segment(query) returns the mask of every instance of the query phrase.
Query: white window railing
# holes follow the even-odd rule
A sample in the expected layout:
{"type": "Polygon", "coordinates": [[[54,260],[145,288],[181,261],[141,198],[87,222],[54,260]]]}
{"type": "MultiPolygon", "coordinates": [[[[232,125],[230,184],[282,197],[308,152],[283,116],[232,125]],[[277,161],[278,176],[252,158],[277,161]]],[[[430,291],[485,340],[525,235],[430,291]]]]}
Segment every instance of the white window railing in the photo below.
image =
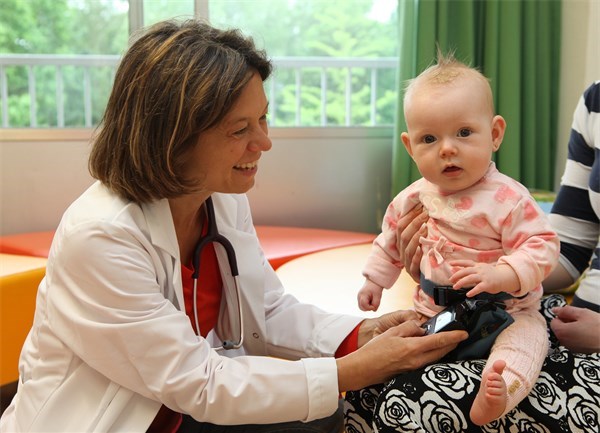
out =
{"type": "MultiPolygon", "coordinates": [[[[275,70],[265,87],[270,101],[269,126],[387,126],[393,124],[398,58],[274,57],[273,61],[275,70]]],[[[120,57],[116,55],[32,55],[0,54],[0,96],[1,124],[3,128],[22,127],[93,127],[99,122],[120,57]]]]}

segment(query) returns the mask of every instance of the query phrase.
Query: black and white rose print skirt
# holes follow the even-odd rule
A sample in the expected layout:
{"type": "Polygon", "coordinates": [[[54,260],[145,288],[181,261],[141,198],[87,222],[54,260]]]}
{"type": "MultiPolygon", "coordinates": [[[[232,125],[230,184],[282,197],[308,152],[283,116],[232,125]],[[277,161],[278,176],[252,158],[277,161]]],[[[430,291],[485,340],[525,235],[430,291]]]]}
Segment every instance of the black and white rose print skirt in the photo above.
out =
{"type": "MultiPolygon", "coordinates": [[[[433,433],[476,432],[521,433],[526,432],[537,433],[600,432],[600,354],[575,354],[560,345],[548,326],[550,342],[550,351],[537,381],[531,393],[514,409],[502,418],[480,427],[470,422],[469,414],[472,403],[479,387],[485,360],[471,360],[431,365],[422,369],[400,375],[386,384],[346,393],[344,413],[347,433],[390,432],[433,433]]],[[[542,300],[542,313],[549,324],[554,316],[550,309],[567,304],[563,296],[551,295],[542,300]]]]}

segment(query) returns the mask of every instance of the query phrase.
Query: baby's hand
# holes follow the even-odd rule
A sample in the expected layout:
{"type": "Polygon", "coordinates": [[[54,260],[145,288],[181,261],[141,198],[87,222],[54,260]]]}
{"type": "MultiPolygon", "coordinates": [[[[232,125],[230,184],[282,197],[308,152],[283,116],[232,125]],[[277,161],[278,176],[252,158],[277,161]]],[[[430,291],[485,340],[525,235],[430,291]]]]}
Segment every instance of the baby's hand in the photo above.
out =
{"type": "Polygon", "coordinates": [[[359,290],[357,298],[359,307],[362,311],[376,311],[379,307],[382,295],[383,288],[368,280],[366,280],[362,288],[359,290]]]}
{"type": "Polygon", "coordinates": [[[512,292],[520,290],[520,283],[517,275],[509,265],[504,264],[496,265],[475,262],[470,260],[456,260],[448,262],[451,266],[461,268],[450,277],[450,281],[455,289],[466,287],[474,287],[467,292],[467,297],[472,297],[480,293],[484,293],[496,294],[502,292],[512,292]]]}

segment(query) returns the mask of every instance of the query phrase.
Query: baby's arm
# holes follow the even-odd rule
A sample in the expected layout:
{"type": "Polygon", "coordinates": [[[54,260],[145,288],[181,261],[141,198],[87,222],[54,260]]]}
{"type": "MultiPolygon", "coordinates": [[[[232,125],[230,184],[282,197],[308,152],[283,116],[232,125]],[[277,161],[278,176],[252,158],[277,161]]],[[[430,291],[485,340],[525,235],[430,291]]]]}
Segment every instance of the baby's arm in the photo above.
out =
{"type": "Polygon", "coordinates": [[[517,274],[512,267],[506,264],[500,264],[496,265],[483,263],[479,263],[468,260],[455,260],[450,262],[451,266],[461,268],[450,277],[450,281],[455,289],[466,287],[473,287],[467,294],[468,298],[484,292],[494,294],[502,292],[518,292],[521,288],[520,282],[517,274]]]}
{"type": "Polygon", "coordinates": [[[468,260],[452,260],[449,265],[459,268],[450,278],[454,288],[473,287],[468,293],[469,298],[483,292],[495,294],[501,292],[511,293],[515,296],[522,296],[537,288],[558,262],[559,246],[558,237],[552,229],[548,220],[530,196],[523,196],[504,220],[501,227],[500,234],[502,245],[505,255],[499,258],[498,263],[479,263],[468,260]]]}
{"type": "Polygon", "coordinates": [[[359,308],[364,311],[376,311],[380,304],[383,288],[388,288],[392,286],[399,276],[402,269],[402,265],[397,259],[397,254],[390,246],[392,241],[389,236],[389,232],[384,231],[374,241],[365,265],[362,271],[365,281],[357,296],[359,308]]]}
{"type": "MultiPolygon", "coordinates": [[[[373,242],[372,248],[362,272],[365,282],[358,293],[358,300],[359,308],[364,311],[376,311],[380,304],[383,288],[389,288],[394,284],[404,266],[398,248],[398,221],[419,203],[418,193],[410,193],[415,183],[398,194],[394,200],[390,203],[383,218],[382,231],[373,242]]],[[[419,215],[415,211],[414,216],[419,215]]]]}

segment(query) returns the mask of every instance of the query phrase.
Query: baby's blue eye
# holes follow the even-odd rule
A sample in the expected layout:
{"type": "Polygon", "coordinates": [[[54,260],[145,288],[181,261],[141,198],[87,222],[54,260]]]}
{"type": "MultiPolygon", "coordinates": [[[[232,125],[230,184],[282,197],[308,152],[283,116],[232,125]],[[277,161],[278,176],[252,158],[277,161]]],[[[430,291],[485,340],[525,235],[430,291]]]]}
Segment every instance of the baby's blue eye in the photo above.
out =
{"type": "Polygon", "coordinates": [[[423,137],[423,142],[429,144],[430,144],[436,141],[435,137],[431,135],[427,135],[423,137]]]}
{"type": "Polygon", "coordinates": [[[458,134],[460,138],[461,137],[467,137],[471,135],[472,131],[470,129],[464,128],[460,130],[458,134]]]}

